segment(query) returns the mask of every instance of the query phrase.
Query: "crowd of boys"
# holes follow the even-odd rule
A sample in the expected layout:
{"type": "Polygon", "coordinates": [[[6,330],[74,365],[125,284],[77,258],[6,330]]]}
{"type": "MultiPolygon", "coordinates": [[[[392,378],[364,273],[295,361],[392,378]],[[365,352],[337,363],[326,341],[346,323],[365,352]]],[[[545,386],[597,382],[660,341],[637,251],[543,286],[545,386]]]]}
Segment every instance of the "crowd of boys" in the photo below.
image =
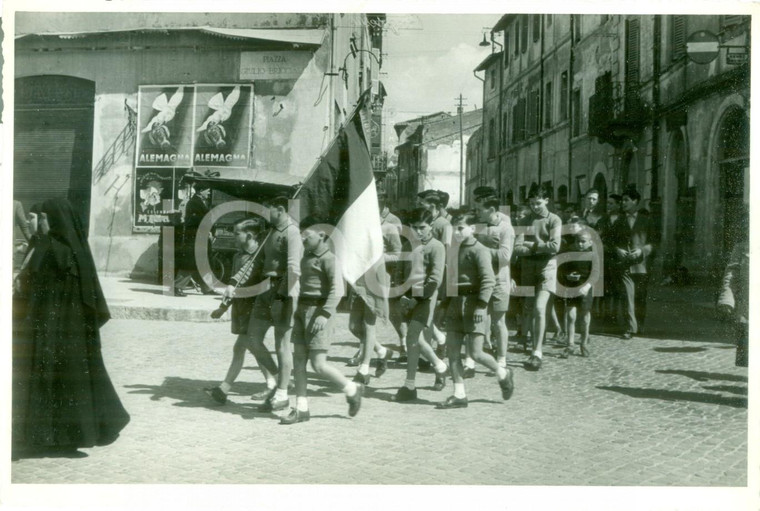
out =
{"type": "Polygon", "coordinates": [[[345,392],[350,417],[359,412],[365,387],[370,384],[370,361],[376,356],[375,379],[383,376],[395,351],[400,364],[406,363],[406,378],[392,399],[398,403],[417,400],[416,379],[418,370],[432,369],[435,374],[434,390],[444,390],[448,376],[453,382],[453,393],[435,406],[440,409],[468,407],[464,380],[474,376],[476,361],[494,374],[503,400],[509,400],[515,390],[513,369],[506,364],[509,335],[507,316],[511,302],[518,338],[530,354],[523,367],[534,372],[541,369],[548,320],[552,322],[558,338],[566,343],[563,359],[575,354],[576,319],[580,336],[580,356],[590,357],[589,330],[593,308],[621,323],[621,338],[628,339],[642,333],[646,309],[647,263],[653,249],[648,213],[639,207],[641,197],[634,188],[607,197],[607,211],[601,211],[599,192],[591,189],[584,197],[583,209],[552,212],[548,192],[539,186],[531,187],[525,207],[505,210],[493,187],[477,187],[472,206],[448,211],[448,194],[432,189],[418,194],[416,208],[396,215],[389,211],[385,192],[377,190],[388,286],[388,317],[399,338],[385,347],[377,337],[377,324],[383,314],[366,304],[363,295],[348,286],[349,329],[359,340],[359,350],[347,363],[358,370],[350,381],[327,358],[344,284],[329,242],[329,230],[316,218],[306,218],[297,226],[288,214],[286,196],[269,201],[269,226],[260,217],[244,219],[234,226],[239,251],[234,260],[234,275],[223,297],[232,300],[232,332],[238,335],[228,375],[221,384],[204,390],[218,403],[223,405],[241,367],[246,349],[254,355],[268,385],[259,411],[290,410],[279,419],[283,425],[309,421],[305,365],[310,361],[316,373],[345,392]],[[274,326],[276,363],[263,341],[269,328],[274,326]],[[296,399],[293,407],[288,395],[292,369],[296,399]]]}

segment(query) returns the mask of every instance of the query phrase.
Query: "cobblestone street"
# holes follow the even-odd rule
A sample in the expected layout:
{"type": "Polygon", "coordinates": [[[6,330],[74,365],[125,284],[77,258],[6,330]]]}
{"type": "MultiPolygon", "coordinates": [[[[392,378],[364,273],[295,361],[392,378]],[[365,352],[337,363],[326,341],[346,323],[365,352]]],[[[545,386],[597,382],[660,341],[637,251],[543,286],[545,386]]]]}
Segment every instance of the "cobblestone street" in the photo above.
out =
{"type": "MultiPolygon", "coordinates": [[[[217,407],[201,389],[219,382],[226,372],[234,340],[227,323],[114,319],[102,329],[104,357],[112,379],[132,419],[115,445],[83,450],[90,456],[80,459],[25,459],[12,463],[12,483],[286,483],[472,485],[746,486],[747,482],[747,370],[734,366],[734,347],[717,337],[722,327],[707,314],[691,324],[694,340],[666,339],[670,302],[650,303],[652,318],[649,337],[625,341],[610,335],[593,335],[592,358],[559,359],[560,345],[548,345],[544,366],[537,374],[522,369],[526,356],[515,349],[508,360],[515,371],[516,390],[512,400],[503,403],[495,378],[479,368],[475,378],[467,381],[469,409],[441,411],[432,405],[450,394],[451,383],[441,392],[432,391],[433,374],[418,375],[419,402],[399,405],[389,400],[404,380],[403,368],[393,360],[386,375],[371,382],[360,415],[349,420],[344,395],[310,375],[311,422],[285,427],[272,415],[259,413],[249,395],[264,388],[262,377],[250,355],[226,405],[217,407]]],[[[347,376],[354,370],[344,365],[355,349],[342,313],[330,357],[347,376]]],[[[381,339],[393,339],[391,328],[383,326],[381,339]]]]}

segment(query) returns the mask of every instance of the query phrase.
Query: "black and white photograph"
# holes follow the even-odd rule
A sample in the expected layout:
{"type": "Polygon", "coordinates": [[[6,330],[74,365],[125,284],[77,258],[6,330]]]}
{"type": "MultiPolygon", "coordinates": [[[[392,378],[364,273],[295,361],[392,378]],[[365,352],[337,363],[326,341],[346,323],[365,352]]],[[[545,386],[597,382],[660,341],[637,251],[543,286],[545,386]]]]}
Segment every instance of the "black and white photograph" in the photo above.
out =
{"type": "Polygon", "coordinates": [[[751,197],[751,33],[757,6],[739,2],[688,4],[565,3],[448,5],[370,2],[366,5],[284,5],[140,3],[121,0],[64,5],[4,0],[2,164],[12,180],[13,230],[4,265],[13,290],[3,294],[6,323],[1,501],[10,508],[115,506],[214,509],[243,505],[264,509],[484,509],[747,510],[760,508],[757,394],[756,306],[751,197]]]}

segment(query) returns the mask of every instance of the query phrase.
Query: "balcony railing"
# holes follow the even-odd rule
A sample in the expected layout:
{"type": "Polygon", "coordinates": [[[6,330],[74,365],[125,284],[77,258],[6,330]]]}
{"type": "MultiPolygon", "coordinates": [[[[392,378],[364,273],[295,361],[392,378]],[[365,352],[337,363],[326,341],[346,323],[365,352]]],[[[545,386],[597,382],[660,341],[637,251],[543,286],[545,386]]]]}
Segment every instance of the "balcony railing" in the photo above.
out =
{"type": "Polygon", "coordinates": [[[600,141],[616,145],[640,133],[649,118],[648,107],[641,97],[639,85],[637,82],[604,82],[598,85],[596,93],[589,98],[589,135],[598,137],[600,141]]]}

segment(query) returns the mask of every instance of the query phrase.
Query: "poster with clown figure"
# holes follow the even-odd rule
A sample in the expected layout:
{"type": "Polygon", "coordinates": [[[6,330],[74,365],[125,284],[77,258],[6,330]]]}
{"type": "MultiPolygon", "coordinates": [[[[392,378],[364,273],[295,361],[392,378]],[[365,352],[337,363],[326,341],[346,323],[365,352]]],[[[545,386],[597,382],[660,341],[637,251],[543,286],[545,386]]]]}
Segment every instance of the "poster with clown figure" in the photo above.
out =
{"type": "Polygon", "coordinates": [[[193,134],[193,103],[194,91],[192,86],[175,85],[171,86],[140,86],[138,97],[138,129],[136,159],[136,167],[186,167],[191,165],[193,134]]]}
{"type": "Polygon", "coordinates": [[[253,91],[251,85],[196,85],[195,90],[194,134],[193,167],[204,167],[247,168],[249,163],[250,136],[253,102],[253,91]]]}

